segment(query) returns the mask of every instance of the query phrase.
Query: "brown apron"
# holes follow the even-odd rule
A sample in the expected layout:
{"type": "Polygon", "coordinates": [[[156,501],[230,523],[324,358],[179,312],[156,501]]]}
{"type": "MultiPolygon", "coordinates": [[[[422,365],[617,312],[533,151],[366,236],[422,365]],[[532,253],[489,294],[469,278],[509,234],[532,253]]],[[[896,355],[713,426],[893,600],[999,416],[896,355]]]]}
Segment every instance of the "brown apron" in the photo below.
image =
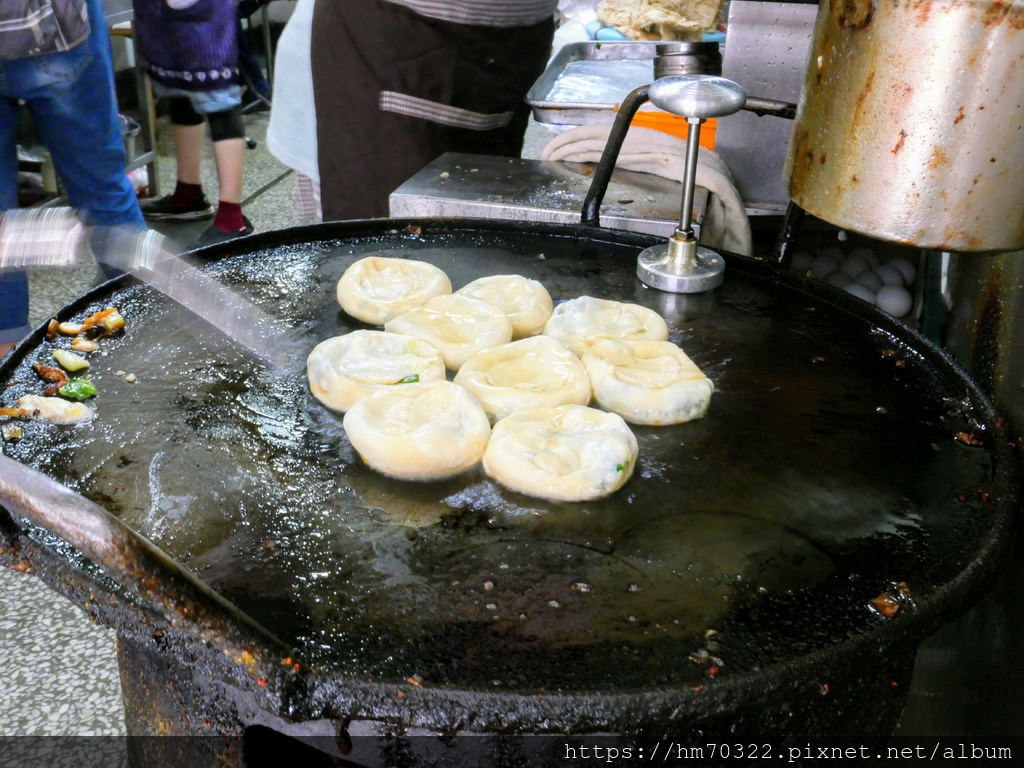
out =
{"type": "Polygon", "coordinates": [[[418,15],[402,7],[378,0],[347,2],[321,0],[314,8],[311,49],[318,143],[318,158],[324,221],[388,216],[388,195],[436,157],[448,151],[519,157],[529,114],[524,97],[546,66],[554,30],[553,19],[526,28],[494,28],[443,22],[418,15]]]}

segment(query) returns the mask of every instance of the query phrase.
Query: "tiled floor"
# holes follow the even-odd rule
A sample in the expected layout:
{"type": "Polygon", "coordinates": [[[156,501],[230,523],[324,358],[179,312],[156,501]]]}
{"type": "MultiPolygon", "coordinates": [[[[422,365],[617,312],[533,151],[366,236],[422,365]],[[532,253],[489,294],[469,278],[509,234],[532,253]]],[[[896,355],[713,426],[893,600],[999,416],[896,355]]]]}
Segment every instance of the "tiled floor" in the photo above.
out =
{"type": "Polygon", "coordinates": [[[0,568],[0,657],[5,660],[0,676],[0,690],[4,703],[0,710],[0,735],[116,735],[124,733],[124,717],[112,631],[93,625],[79,608],[52,591],[35,577],[0,568]]]}

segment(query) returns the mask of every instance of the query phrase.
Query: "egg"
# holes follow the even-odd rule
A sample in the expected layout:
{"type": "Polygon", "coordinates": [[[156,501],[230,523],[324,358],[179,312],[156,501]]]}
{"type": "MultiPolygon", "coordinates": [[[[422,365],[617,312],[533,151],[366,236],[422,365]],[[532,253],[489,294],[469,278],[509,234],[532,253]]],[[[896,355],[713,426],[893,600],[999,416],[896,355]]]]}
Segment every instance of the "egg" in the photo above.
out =
{"type": "Polygon", "coordinates": [[[818,255],[827,255],[837,260],[837,262],[841,263],[845,257],[845,253],[842,248],[835,246],[827,246],[819,249],[818,251],[818,255]]]}
{"type": "Polygon", "coordinates": [[[814,257],[808,251],[795,251],[792,257],[791,264],[792,269],[799,272],[806,272],[812,268],[814,257]]]}
{"type": "Polygon", "coordinates": [[[848,274],[841,269],[837,269],[826,276],[824,282],[839,288],[843,288],[850,284],[852,280],[849,274],[848,274]]]}
{"type": "Polygon", "coordinates": [[[850,253],[850,256],[858,256],[864,258],[869,264],[871,269],[875,269],[880,266],[880,261],[873,249],[865,247],[854,248],[850,253]]]}
{"type": "Polygon", "coordinates": [[[905,286],[905,279],[902,272],[896,268],[888,265],[883,265],[876,270],[876,274],[881,278],[883,285],[890,286],[905,286]]]}
{"type": "Polygon", "coordinates": [[[882,280],[877,273],[871,270],[867,270],[856,277],[853,282],[860,284],[876,292],[881,288],[883,284],[882,280]]]}
{"type": "Polygon", "coordinates": [[[900,271],[904,278],[905,285],[912,285],[916,277],[916,267],[908,258],[902,257],[897,257],[887,262],[887,266],[892,267],[900,271]]]}
{"type": "Polygon", "coordinates": [[[869,303],[874,304],[876,300],[875,293],[868,288],[858,283],[849,283],[844,289],[849,293],[869,303]]]}
{"type": "Polygon", "coordinates": [[[832,255],[824,253],[819,253],[813,260],[811,268],[812,274],[817,280],[824,280],[826,276],[838,269],[840,264],[839,259],[832,255]]]}
{"type": "Polygon", "coordinates": [[[902,286],[888,285],[882,287],[878,292],[876,299],[877,306],[884,311],[898,318],[903,317],[909,313],[913,304],[910,292],[902,286]]]}
{"type": "Polygon", "coordinates": [[[870,269],[869,263],[862,255],[851,253],[844,260],[840,268],[853,279],[862,273],[870,269]]]}

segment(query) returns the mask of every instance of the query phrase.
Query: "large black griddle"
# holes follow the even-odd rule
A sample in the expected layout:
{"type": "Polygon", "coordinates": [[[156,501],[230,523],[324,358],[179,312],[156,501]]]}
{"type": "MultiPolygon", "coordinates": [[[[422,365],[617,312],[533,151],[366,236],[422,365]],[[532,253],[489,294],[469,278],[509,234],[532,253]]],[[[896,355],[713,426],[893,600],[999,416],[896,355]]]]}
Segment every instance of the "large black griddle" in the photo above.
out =
{"type": "MultiPolygon", "coordinates": [[[[205,269],[292,329],[267,343],[295,345],[294,365],[271,370],[160,295],[125,278],[99,287],[60,313],[69,320],[114,303],[128,319],[128,331],[93,358],[97,420],[80,428],[27,424],[25,438],[3,450],[100,504],[286,643],[294,654],[269,646],[243,658],[208,653],[211,643],[190,638],[188,622],[126,602],[114,576],[98,576],[48,533],[5,524],[7,552],[34,562],[43,577],[145,648],[253,691],[262,708],[290,721],[321,718],[378,720],[451,732],[616,732],[653,724],[701,729],[771,728],[787,732],[888,730],[901,706],[886,697],[908,682],[914,648],[928,633],[960,612],[994,570],[1008,542],[1019,482],[1006,433],[984,397],[945,354],[890,317],[831,287],[794,278],[763,262],[729,256],[726,284],[708,295],[678,296],[646,289],[634,276],[636,255],[656,238],[592,228],[471,221],[416,220],[323,225],[261,235],[194,254],[205,269]],[[362,464],[343,435],[340,417],[318,404],[305,387],[304,356],[318,341],[361,327],[338,309],[334,288],[344,269],[360,257],[380,252],[428,261],[446,270],[456,288],[480,276],[513,272],[542,281],[557,302],[584,295],[641,303],[666,317],[672,337],[716,383],[711,408],[704,420],[672,427],[636,427],[641,452],[635,476],[621,492],[599,502],[559,505],[505,491],[476,471],[443,483],[411,484],[384,478],[362,464]],[[899,613],[888,619],[868,606],[884,592],[900,599],[899,613]],[[129,385],[117,371],[134,372],[140,381],[129,385]]],[[[39,386],[28,365],[55,346],[39,329],[0,368],[3,406],[39,386]]]]}

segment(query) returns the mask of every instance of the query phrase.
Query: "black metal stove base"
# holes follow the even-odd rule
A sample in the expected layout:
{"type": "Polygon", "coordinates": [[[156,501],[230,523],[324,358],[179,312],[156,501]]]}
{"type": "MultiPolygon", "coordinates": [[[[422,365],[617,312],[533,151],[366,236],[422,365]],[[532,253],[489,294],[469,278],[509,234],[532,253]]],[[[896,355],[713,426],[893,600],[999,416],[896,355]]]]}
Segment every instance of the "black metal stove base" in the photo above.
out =
{"type": "Polygon", "coordinates": [[[739,744],[784,755],[811,744],[842,744],[846,736],[881,752],[904,707],[914,664],[914,649],[872,649],[834,674],[822,672],[822,682],[812,688],[805,678],[784,691],[766,692],[764,701],[740,711],[706,712],[683,717],[671,724],[641,723],[633,733],[557,736],[470,734],[447,735],[419,729],[400,729],[388,723],[368,720],[291,723],[255,707],[249,695],[161,654],[122,634],[117,646],[129,739],[129,766],[152,768],[259,768],[288,764],[361,768],[418,768],[425,766],[512,768],[593,764],[597,749],[615,765],[670,749],[696,757],[695,747],[702,749],[701,765],[728,765],[732,759],[716,760],[707,752],[708,744],[739,744]]]}

